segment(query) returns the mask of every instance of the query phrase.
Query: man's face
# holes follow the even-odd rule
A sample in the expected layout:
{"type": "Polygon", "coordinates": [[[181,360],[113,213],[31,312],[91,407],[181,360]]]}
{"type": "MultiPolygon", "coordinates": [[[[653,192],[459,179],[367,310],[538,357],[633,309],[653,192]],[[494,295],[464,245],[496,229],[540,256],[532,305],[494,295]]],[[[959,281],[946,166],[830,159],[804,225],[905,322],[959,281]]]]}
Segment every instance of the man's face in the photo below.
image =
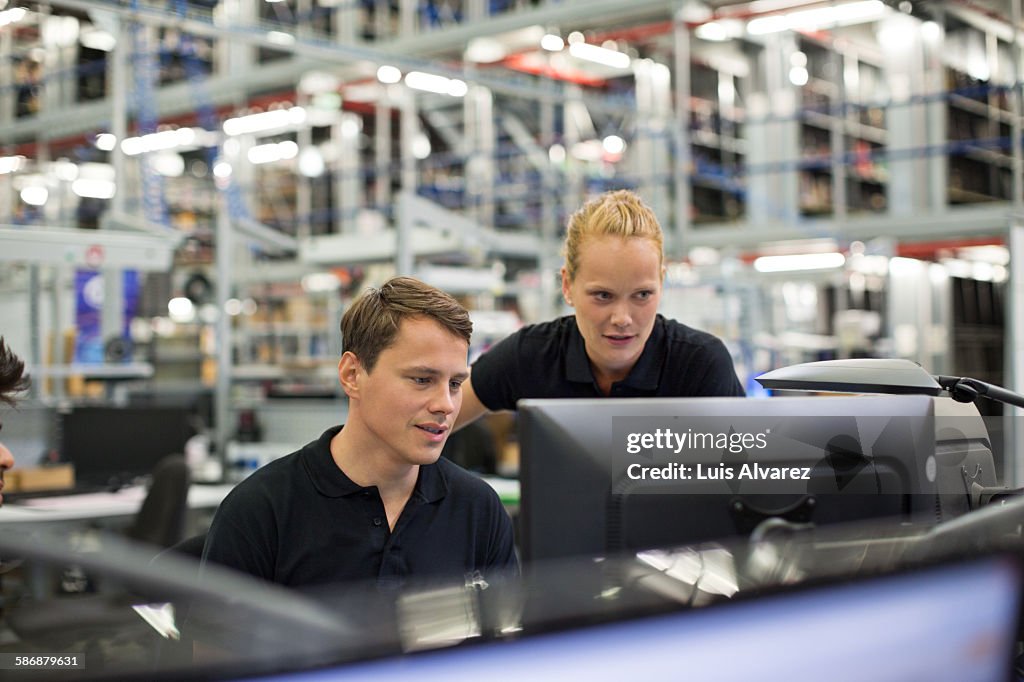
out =
{"type": "Polygon", "coordinates": [[[639,358],[653,328],[661,294],[663,274],[660,251],[655,241],[644,238],[621,238],[614,235],[588,239],[581,247],[576,277],[570,282],[564,268],[562,288],[565,301],[574,307],[577,326],[584,339],[588,359],[598,375],[620,379],[625,377],[639,358]]]}
{"type": "Polygon", "coordinates": [[[368,372],[361,366],[357,369],[356,393],[349,393],[361,421],[382,446],[385,456],[397,464],[431,464],[437,460],[450,432],[462,403],[461,385],[468,377],[468,343],[444,328],[438,322],[425,318],[408,318],[402,321],[393,344],[381,352],[372,371],[368,372]]]}
{"type": "MultiPolygon", "coordinates": [[[[2,492],[4,486],[3,477],[3,472],[8,469],[14,466],[14,459],[9,449],[0,442],[0,492],[2,492]]],[[[0,505],[3,501],[3,497],[0,494],[0,505]]]]}

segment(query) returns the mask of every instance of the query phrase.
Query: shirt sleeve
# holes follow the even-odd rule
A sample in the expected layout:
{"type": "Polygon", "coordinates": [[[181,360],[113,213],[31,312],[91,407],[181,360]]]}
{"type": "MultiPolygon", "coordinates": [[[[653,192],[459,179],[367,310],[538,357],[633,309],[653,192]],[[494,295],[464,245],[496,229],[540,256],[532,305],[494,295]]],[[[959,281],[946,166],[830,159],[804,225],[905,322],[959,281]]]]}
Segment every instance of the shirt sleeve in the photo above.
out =
{"type": "Polygon", "coordinates": [[[480,357],[472,366],[471,379],[473,391],[482,404],[489,410],[494,411],[515,409],[516,403],[522,396],[520,384],[520,361],[522,341],[522,332],[515,332],[498,343],[480,357]]]}
{"type": "Polygon", "coordinates": [[[271,507],[259,490],[246,490],[244,485],[235,489],[222,503],[215,515],[208,532],[202,559],[203,565],[213,563],[244,572],[268,581],[274,581],[275,553],[276,542],[272,536],[276,534],[271,507]]]}
{"type": "Polygon", "coordinates": [[[704,397],[745,397],[745,391],[736,374],[734,363],[731,355],[722,341],[716,338],[704,348],[705,352],[705,370],[695,389],[694,395],[704,397]]]}

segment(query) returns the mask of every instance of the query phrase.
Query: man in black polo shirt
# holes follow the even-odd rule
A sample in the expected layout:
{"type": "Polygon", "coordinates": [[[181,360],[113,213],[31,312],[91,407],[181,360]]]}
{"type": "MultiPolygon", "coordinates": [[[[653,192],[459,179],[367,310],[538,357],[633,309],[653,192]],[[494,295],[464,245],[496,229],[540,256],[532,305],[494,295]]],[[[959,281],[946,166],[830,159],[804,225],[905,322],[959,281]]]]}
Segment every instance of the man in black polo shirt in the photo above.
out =
{"type": "Polygon", "coordinates": [[[204,549],[204,561],[219,563],[289,587],[374,578],[380,584],[397,583],[407,576],[461,576],[479,571],[517,568],[511,522],[494,491],[484,482],[439,456],[462,403],[461,386],[468,376],[467,355],[472,325],[465,309],[445,293],[411,278],[394,278],[377,289],[369,289],[345,314],[341,323],[344,349],[339,365],[339,380],[349,399],[348,423],[327,430],[317,441],[254,472],[228,495],[215,515],[204,549]]]}

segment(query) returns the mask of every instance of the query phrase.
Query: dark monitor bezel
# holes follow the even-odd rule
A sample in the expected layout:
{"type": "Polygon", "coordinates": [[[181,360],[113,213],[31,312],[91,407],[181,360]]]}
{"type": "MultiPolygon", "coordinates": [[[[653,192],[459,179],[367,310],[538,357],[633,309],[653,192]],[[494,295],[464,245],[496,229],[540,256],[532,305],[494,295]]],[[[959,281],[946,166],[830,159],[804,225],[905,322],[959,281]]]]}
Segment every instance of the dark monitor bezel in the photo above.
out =
{"type": "MultiPolygon", "coordinates": [[[[614,476],[612,472],[612,422],[614,417],[732,417],[755,416],[891,417],[898,414],[917,419],[917,454],[895,452],[891,461],[893,472],[914,459],[914,465],[904,472],[907,495],[901,502],[904,521],[931,523],[936,521],[935,485],[926,478],[926,457],[934,447],[934,405],[930,396],[868,396],[766,398],[762,399],[728,398],[533,399],[518,402],[519,419],[521,500],[519,513],[520,549],[525,562],[581,555],[605,555],[621,549],[634,549],[627,540],[622,547],[610,547],[608,532],[609,505],[614,476]]],[[[690,543],[687,538],[675,544],[690,543]]]]}

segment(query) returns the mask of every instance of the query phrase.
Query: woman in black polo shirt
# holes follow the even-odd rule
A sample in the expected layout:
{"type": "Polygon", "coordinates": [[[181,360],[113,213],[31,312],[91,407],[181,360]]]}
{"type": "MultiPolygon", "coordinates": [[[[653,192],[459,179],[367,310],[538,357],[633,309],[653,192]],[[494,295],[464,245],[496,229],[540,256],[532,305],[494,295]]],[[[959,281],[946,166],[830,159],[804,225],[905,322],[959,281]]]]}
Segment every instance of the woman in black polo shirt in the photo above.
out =
{"type": "Polygon", "coordinates": [[[563,296],[576,314],[522,328],[480,357],[473,366],[470,381],[463,385],[464,398],[456,427],[474,420],[486,411],[513,409],[521,398],[744,396],[728,351],[718,338],[657,314],[664,277],[662,230],[652,210],[634,193],[624,190],[609,192],[591,200],[570,218],[564,247],[565,264],[561,271],[563,296]]]}

